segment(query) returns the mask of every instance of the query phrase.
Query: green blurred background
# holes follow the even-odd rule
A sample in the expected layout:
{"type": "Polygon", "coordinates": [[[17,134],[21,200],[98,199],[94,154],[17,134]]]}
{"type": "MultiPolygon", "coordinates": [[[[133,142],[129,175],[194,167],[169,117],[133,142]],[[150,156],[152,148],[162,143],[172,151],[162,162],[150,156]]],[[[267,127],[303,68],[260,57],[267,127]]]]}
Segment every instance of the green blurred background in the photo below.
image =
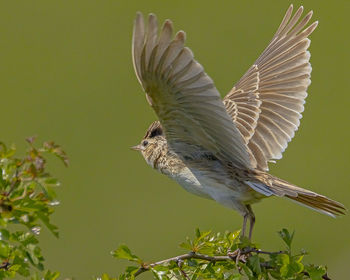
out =
{"type": "MultiPolygon", "coordinates": [[[[176,245],[187,236],[191,236],[196,227],[218,231],[235,230],[241,227],[242,218],[238,214],[215,203],[190,195],[169,179],[158,174],[147,165],[139,154],[128,149],[132,145],[137,144],[148,126],[156,117],[146,101],[133,72],[131,58],[132,26],[136,11],[156,13],[161,21],[171,17],[176,28],[187,31],[187,42],[216,84],[221,93],[225,94],[256,59],[272,37],[289,5],[289,1],[192,1],[27,1],[0,1],[0,43],[1,141],[16,143],[20,152],[25,149],[24,137],[37,135],[39,141],[53,140],[62,145],[70,156],[71,166],[67,169],[55,160],[50,161],[50,169],[63,182],[59,192],[61,202],[53,219],[60,229],[60,239],[56,239],[44,230],[41,237],[48,268],[62,272],[62,276],[83,279],[106,272],[112,275],[118,274],[127,263],[111,258],[110,251],[125,242],[138,254],[148,260],[156,260],[175,255],[181,251],[176,245]]],[[[349,170],[349,109],[350,103],[348,14],[350,7],[350,1],[293,1],[296,7],[303,3],[306,10],[314,9],[314,18],[321,22],[311,38],[312,82],[301,127],[281,160],[270,168],[272,173],[301,186],[309,188],[350,205],[349,170]]],[[[330,273],[336,279],[348,278],[350,254],[350,231],[349,216],[333,219],[281,199],[269,199],[254,207],[257,218],[254,240],[267,249],[275,249],[283,245],[275,233],[283,227],[296,230],[295,248],[305,248],[311,252],[309,261],[328,265],[330,273]]],[[[140,279],[150,279],[151,275],[144,274],[140,279]]]]}

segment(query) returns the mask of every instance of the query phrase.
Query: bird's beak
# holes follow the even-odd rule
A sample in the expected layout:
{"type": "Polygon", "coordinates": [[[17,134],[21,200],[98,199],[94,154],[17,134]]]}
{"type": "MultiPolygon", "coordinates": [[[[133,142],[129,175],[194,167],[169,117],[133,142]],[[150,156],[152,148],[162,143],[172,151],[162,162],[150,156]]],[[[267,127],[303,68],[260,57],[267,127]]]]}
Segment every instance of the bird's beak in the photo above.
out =
{"type": "Polygon", "coordinates": [[[141,151],[142,149],[141,145],[140,144],[135,146],[130,147],[132,150],[141,151]]]}

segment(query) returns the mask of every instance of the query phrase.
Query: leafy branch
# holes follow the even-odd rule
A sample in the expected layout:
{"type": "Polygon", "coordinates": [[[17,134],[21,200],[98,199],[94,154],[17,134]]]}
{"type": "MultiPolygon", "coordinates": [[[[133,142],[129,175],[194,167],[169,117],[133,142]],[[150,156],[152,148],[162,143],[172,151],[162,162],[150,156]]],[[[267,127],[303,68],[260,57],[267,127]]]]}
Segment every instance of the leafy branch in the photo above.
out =
{"type": "Polygon", "coordinates": [[[52,142],[45,142],[42,146],[38,148],[34,145],[35,140],[34,136],[26,139],[29,147],[25,155],[21,158],[15,157],[16,151],[14,145],[8,148],[4,143],[0,142],[0,279],[4,279],[9,277],[13,278],[18,274],[25,277],[31,276],[32,279],[38,279],[53,280],[58,278],[59,273],[47,271],[42,274],[43,278],[37,273],[31,274],[33,268],[43,272],[44,268],[44,261],[39,244],[38,236],[42,227],[45,226],[54,236],[58,237],[58,228],[50,222],[50,217],[54,211],[54,207],[59,204],[56,198],[55,188],[60,185],[57,179],[51,176],[46,170],[46,154],[52,154],[62,160],[65,165],[68,165],[68,159],[61,147],[52,142]]]}
{"type": "MultiPolygon", "coordinates": [[[[239,238],[239,231],[213,234],[210,231],[202,232],[197,229],[194,240],[187,238],[186,242],[180,244],[181,247],[189,251],[189,253],[184,254],[167,259],[151,263],[144,262],[140,258],[133,254],[127,246],[122,245],[112,253],[114,257],[127,260],[138,263],[138,266],[130,266],[126,268],[125,272],[119,276],[119,280],[133,279],[143,273],[149,271],[153,273],[154,279],[232,279],[294,279],[299,279],[326,280],[330,279],[327,275],[325,267],[312,265],[302,263],[306,253],[305,251],[293,256],[291,246],[294,234],[289,233],[285,228],[279,234],[286,246],[285,250],[274,252],[269,252],[259,249],[257,245],[252,243],[245,238],[239,238]]],[[[104,275],[105,279],[112,279],[105,275],[104,275]]]]}
{"type": "MultiPolygon", "coordinates": [[[[201,254],[194,252],[192,252],[174,257],[149,264],[146,264],[139,268],[134,275],[135,277],[144,272],[149,270],[154,267],[165,264],[175,261],[181,269],[181,265],[184,260],[196,259],[203,260],[214,263],[222,261],[235,261],[235,262],[239,261],[246,262],[246,258],[252,253],[263,254],[269,254],[271,255],[284,253],[282,251],[278,252],[270,252],[262,251],[258,249],[254,248],[245,248],[241,250],[237,249],[236,251],[225,256],[212,256],[201,254]]],[[[267,263],[260,263],[261,268],[270,268],[270,265],[267,263]]]]}

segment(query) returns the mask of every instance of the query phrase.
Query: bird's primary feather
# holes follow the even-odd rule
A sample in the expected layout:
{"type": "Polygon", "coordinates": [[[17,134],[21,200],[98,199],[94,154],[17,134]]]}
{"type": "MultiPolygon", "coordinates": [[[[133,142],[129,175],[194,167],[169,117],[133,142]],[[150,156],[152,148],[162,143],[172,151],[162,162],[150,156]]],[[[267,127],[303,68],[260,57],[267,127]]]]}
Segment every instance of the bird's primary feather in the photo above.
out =
{"type": "Polygon", "coordinates": [[[291,5],[270,43],[253,65],[228,94],[224,99],[227,110],[248,144],[249,148],[257,162],[257,167],[261,170],[268,170],[268,162],[280,158],[288,143],[293,137],[300,123],[301,114],[304,109],[305,99],[307,95],[306,91],[310,83],[311,66],[309,62],[310,54],[307,50],[310,44],[308,37],[317,27],[317,21],[306,27],[312,16],[312,12],[308,13],[304,18],[300,20],[304,7],[299,8],[292,17],[293,6],[291,5]]]}

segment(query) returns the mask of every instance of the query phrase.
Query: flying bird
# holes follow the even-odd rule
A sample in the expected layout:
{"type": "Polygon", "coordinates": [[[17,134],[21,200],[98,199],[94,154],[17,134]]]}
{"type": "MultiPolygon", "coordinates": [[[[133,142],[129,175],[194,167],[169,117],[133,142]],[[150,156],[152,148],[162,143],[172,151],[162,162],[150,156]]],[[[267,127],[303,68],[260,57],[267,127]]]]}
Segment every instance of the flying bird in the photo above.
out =
{"type": "Polygon", "coordinates": [[[303,10],[302,6],[293,14],[293,6],[291,4],[271,41],[261,55],[222,100],[213,81],[195,59],[191,50],[185,46],[185,31],[178,31],[173,39],[173,23],[169,20],[165,21],[159,33],[157,19],[154,14],[149,14],[147,27],[141,13],[137,13],[134,25],[132,47],[133,63],[137,78],[146,94],[146,99],[157,115],[159,119],[151,124],[140,144],[132,148],[140,151],[148,164],[155,169],[178,182],[184,189],[196,195],[213,200],[240,213],[243,217],[242,236],[246,235],[247,220],[250,223],[249,236],[251,240],[255,219],[251,205],[265,198],[273,196],[284,197],[332,217],[345,213],[345,207],[340,203],[310,190],[301,188],[268,173],[268,163],[280,159],[299,126],[310,81],[311,68],[309,50],[310,42],[309,35],[317,28],[318,21],[308,24],[312,16],[312,10],[302,18],[303,10]]]}

